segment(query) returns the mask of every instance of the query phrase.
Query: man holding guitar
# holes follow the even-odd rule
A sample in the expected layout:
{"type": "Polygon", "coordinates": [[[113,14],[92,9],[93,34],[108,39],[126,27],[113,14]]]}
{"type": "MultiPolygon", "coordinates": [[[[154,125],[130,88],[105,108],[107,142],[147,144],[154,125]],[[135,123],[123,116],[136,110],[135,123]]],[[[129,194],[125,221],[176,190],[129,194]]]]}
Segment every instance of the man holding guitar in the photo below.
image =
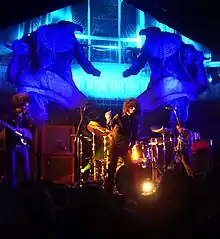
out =
{"type": "MultiPolygon", "coordinates": [[[[138,139],[138,135],[139,121],[135,115],[140,113],[140,105],[138,100],[132,98],[124,101],[122,116],[116,115],[112,118],[111,111],[105,113],[106,123],[108,128],[111,129],[111,133],[112,139],[110,145],[110,158],[111,162],[109,166],[108,175],[106,182],[106,190],[111,193],[113,191],[114,183],[114,176],[117,166],[118,158],[123,158],[126,166],[130,169],[131,161],[129,151],[138,139]]],[[[130,176],[132,177],[132,171],[130,176]]]]}
{"type": "Polygon", "coordinates": [[[6,138],[7,156],[8,154],[7,161],[7,180],[11,187],[16,187],[17,183],[23,179],[27,180],[30,179],[29,153],[28,146],[30,145],[32,138],[31,127],[28,109],[29,109],[29,98],[24,97],[19,100],[19,103],[16,103],[15,110],[11,114],[7,115],[5,120],[0,120],[1,126],[5,128],[6,138]],[[24,165],[23,166],[20,171],[20,165],[24,165]]]}

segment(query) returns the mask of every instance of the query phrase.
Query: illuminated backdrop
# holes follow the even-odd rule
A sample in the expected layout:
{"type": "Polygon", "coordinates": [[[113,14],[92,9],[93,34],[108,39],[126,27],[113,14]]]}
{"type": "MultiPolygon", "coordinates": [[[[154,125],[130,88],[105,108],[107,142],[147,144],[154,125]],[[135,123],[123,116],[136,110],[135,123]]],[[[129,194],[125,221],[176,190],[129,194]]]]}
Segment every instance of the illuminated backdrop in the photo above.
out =
{"type": "MultiPolygon", "coordinates": [[[[76,85],[87,97],[95,99],[116,99],[121,100],[128,97],[136,97],[146,90],[149,80],[150,71],[147,65],[139,75],[124,79],[121,73],[130,65],[132,61],[139,53],[139,51],[145,39],[138,34],[141,29],[151,26],[156,26],[160,27],[162,31],[175,32],[174,30],[160,23],[150,16],[137,9],[121,0],[88,0],[88,4],[67,7],[47,14],[23,23],[0,32],[1,43],[10,42],[37,29],[41,25],[46,24],[55,23],[61,20],[73,21],[73,22],[83,26],[85,32],[76,35],[84,50],[89,60],[91,60],[98,69],[102,71],[102,76],[98,78],[88,75],[73,61],[72,68],[73,78],[76,85]]],[[[1,45],[0,49],[1,55],[1,68],[2,76],[4,75],[10,53],[8,50],[1,45]]],[[[194,44],[196,48],[204,52],[205,55],[209,57],[210,53],[208,49],[198,44],[183,36],[182,37],[183,42],[190,44],[194,44]]]]}

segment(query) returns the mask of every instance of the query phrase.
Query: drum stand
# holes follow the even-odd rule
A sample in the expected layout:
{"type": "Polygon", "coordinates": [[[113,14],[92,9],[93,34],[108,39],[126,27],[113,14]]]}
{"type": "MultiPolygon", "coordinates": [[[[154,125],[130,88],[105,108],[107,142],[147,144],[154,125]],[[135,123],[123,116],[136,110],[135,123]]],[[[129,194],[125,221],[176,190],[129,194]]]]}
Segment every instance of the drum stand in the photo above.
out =
{"type": "MultiPolygon", "coordinates": [[[[182,152],[182,148],[181,135],[179,134],[177,141],[177,146],[179,153],[178,151],[177,153],[174,149],[174,154],[173,163],[175,167],[176,165],[179,161],[181,156],[179,152],[181,152],[182,152]]],[[[173,112],[174,112],[176,118],[177,124],[181,126],[179,118],[177,113],[176,108],[173,108],[173,112]]],[[[176,148],[175,146],[174,144],[174,148],[176,148]]]]}
{"type": "Polygon", "coordinates": [[[107,145],[107,136],[103,136],[103,143],[104,155],[104,159],[102,163],[102,168],[101,179],[105,181],[106,177],[107,179],[108,174],[109,158],[110,158],[109,151],[107,145]]]}
{"type": "Polygon", "coordinates": [[[77,156],[79,163],[80,173],[80,177],[79,181],[76,182],[73,187],[80,187],[85,183],[83,177],[83,173],[84,175],[85,168],[87,168],[86,170],[90,169],[89,170],[89,177],[88,181],[96,181],[97,179],[98,174],[96,162],[96,157],[95,145],[96,147],[95,140],[95,133],[92,133],[92,157],[89,161],[86,167],[84,168],[83,167],[83,152],[82,141],[80,137],[77,137],[77,141],[76,139],[77,145],[77,156]]]}
{"type": "Polygon", "coordinates": [[[167,168],[167,163],[166,154],[167,156],[166,151],[165,136],[164,132],[162,135],[162,139],[163,151],[163,160],[164,158],[163,165],[163,170],[161,171],[165,172],[167,168]]]}
{"type": "Polygon", "coordinates": [[[76,168],[80,170],[78,170],[76,171],[77,177],[76,182],[73,186],[73,188],[80,187],[82,186],[84,182],[83,177],[83,146],[82,135],[76,136],[78,135],[72,135],[73,137],[74,142],[76,142],[76,154],[77,164],[75,164],[76,168]]]}
{"type": "Polygon", "coordinates": [[[80,177],[79,178],[81,181],[83,178],[83,173],[82,175],[83,166],[83,147],[82,138],[81,140],[82,135],[81,134],[78,138],[77,136],[76,144],[77,142],[77,157],[79,164],[80,171],[79,174],[80,177]]]}
{"type": "Polygon", "coordinates": [[[96,147],[95,140],[95,134],[93,131],[92,136],[92,157],[90,161],[89,162],[90,166],[91,165],[89,174],[90,176],[90,180],[94,181],[92,180],[96,181],[98,177],[97,172],[98,174],[97,169],[96,154],[95,145],[96,147]]]}
{"type": "Polygon", "coordinates": [[[93,181],[99,181],[104,183],[107,176],[109,160],[109,151],[107,145],[107,136],[103,136],[103,144],[104,154],[104,158],[97,163],[96,156],[96,150],[95,137],[95,133],[91,133],[93,134],[92,141],[92,158],[90,162],[88,163],[91,165],[90,172],[90,180],[93,181]]]}
{"type": "Polygon", "coordinates": [[[157,182],[158,176],[159,178],[161,174],[162,176],[163,171],[158,167],[158,155],[159,157],[158,152],[159,152],[158,149],[158,143],[155,145],[151,145],[150,149],[147,150],[151,151],[149,153],[148,161],[151,165],[152,169],[151,167],[152,181],[157,182]],[[155,147],[156,155],[154,155],[154,151],[153,147],[155,147]]]}

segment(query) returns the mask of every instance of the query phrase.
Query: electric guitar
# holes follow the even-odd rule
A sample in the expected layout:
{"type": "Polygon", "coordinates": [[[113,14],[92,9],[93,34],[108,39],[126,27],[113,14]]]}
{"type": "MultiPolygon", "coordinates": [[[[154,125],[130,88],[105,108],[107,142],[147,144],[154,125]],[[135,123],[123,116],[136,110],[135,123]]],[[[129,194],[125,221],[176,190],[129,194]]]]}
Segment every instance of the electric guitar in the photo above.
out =
{"type": "Polygon", "coordinates": [[[18,136],[20,139],[21,144],[25,146],[29,145],[28,144],[28,142],[32,141],[32,134],[28,129],[24,128],[13,127],[13,126],[2,120],[0,120],[0,124],[14,132],[16,136],[18,136]]]}

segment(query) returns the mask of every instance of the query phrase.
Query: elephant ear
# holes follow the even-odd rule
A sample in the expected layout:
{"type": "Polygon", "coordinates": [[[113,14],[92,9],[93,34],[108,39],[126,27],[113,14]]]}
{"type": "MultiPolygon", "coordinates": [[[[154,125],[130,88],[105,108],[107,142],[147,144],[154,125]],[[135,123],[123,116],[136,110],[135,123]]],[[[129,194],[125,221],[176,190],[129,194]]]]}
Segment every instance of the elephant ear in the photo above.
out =
{"type": "Polygon", "coordinates": [[[147,27],[149,28],[142,29],[139,33],[139,35],[145,35],[146,36],[150,34],[152,35],[153,34],[157,34],[161,33],[161,32],[160,28],[156,27],[147,27]]]}
{"type": "Polygon", "coordinates": [[[82,33],[83,31],[83,27],[81,25],[77,24],[67,21],[60,21],[56,24],[59,25],[61,27],[66,27],[70,28],[71,32],[73,32],[78,31],[82,33]]]}
{"type": "Polygon", "coordinates": [[[162,59],[169,57],[174,54],[180,49],[182,42],[181,37],[178,35],[173,33],[165,32],[161,32],[160,28],[154,27],[150,27],[140,31],[139,35],[145,35],[146,37],[145,45],[144,46],[151,56],[152,57],[162,59]]]}
{"type": "Polygon", "coordinates": [[[74,31],[78,30],[82,30],[82,27],[76,24],[70,23],[72,22],[61,21],[56,24],[52,24],[44,26],[41,26],[37,31],[37,40],[41,43],[49,50],[53,52],[65,52],[69,51],[73,49],[74,43],[76,40],[76,38],[74,34],[74,31]]]}
{"type": "Polygon", "coordinates": [[[174,54],[180,49],[182,45],[182,41],[180,36],[176,34],[167,32],[163,32],[162,35],[162,49],[164,56],[164,58],[166,58],[174,54]]]}

